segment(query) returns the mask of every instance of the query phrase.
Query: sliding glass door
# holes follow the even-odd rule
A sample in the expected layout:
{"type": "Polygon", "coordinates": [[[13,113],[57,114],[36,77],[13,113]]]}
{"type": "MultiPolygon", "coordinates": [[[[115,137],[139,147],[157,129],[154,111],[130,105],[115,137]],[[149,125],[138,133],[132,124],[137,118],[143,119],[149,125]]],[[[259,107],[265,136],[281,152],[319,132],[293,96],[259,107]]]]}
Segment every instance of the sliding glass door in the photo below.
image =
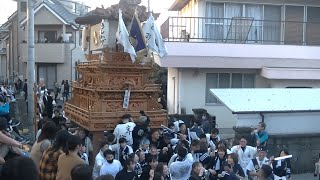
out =
{"type": "Polygon", "coordinates": [[[223,23],[224,25],[224,4],[222,3],[213,3],[207,2],[206,9],[205,29],[205,38],[207,41],[214,42],[223,42],[224,38],[223,23]]]}
{"type": "Polygon", "coordinates": [[[252,22],[248,35],[247,39],[247,43],[262,43],[263,22],[263,6],[261,5],[246,5],[245,8],[245,17],[252,18],[253,21],[252,22]]]}
{"type": "Polygon", "coordinates": [[[304,37],[303,39],[304,27],[304,7],[302,6],[286,6],[285,11],[285,36],[284,41],[285,44],[296,45],[302,45],[303,43],[304,37]]]}
{"type": "Polygon", "coordinates": [[[307,15],[306,34],[306,44],[309,45],[320,45],[320,7],[307,7],[307,15]]]}
{"type": "Polygon", "coordinates": [[[263,32],[263,43],[266,44],[280,44],[281,40],[281,6],[265,5],[264,6],[264,13],[263,32]]]}

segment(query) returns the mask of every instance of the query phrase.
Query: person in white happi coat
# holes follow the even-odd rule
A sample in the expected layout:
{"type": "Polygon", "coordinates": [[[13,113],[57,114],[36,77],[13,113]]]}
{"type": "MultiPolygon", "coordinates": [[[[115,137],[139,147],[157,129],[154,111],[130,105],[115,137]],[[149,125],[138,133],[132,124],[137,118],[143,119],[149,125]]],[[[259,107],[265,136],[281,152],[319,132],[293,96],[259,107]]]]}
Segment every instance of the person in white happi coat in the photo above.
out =
{"type": "Polygon", "coordinates": [[[265,165],[270,165],[268,166],[272,167],[272,162],[274,158],[275,157],[270,157],[270,160],[266,157],[267,153],[265,149],[263,148],[259,149],[258,150],[258,157],[255,158],[251,160],[247,166],[246,170],[247,176],[248,174],[249,179],[258,180],[258,173],[262,166],[265,165]]]}
{"type": "Polygon", "coordinates": [[[233,153],[237,153],[239,157],[239,163],[246,175],[247,177],[246,170],[246,169],[251,160],[251,159],[255,158],[255,157],[257,153],[257,147],[247,146],[247,142],[246,138],[242,137],[240,140],[240,145],[234,146],[231,148],[231,152],[233,153]]]}
{"type": "Polygon", "coordinates": [[[169,170],[171,177],[172,180],[185,180],[189,178],[192,170],[192,165],[194,161],[192,156],[188,151],[187,149],[181,146],[181,147],[179,146],[177,151],[177,155],[174,155],[176,160],[173,162],[170,160],[172,163],[169,162],[169,170]]]}

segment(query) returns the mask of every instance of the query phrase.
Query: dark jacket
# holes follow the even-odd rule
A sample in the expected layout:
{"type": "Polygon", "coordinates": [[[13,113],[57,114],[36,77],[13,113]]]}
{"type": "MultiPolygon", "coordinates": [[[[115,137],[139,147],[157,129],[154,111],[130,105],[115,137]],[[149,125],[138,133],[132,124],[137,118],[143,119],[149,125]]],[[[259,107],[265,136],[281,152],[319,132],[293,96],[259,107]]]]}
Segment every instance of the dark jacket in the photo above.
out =
{"type": "Polygon", "coordinates": [[[65,84],[64,87],[64,93],[69,93],[70,91],[70,85],[69,84],[65,84]]]}
{"type": "Polygon", "coordinates": [[[53,98],[51,96],[47,96],[47,100],[46,109],[48,117],[51,118],[53,113],[53,98]]]}
{"type": "Polygon", "coordinates": [[[149,174],[151,169],[151,167],[152,166],[148,165],[144,167],[141,175],[139,179],[142,180],[149,180],[150,176],[149,174]]]}
{"type": "Polygon", "coordinates": [[[213,178],[210,179],[218,179],[218,174],[220,174],[224,171],[224,167],[227,166],[226,155],[222,160],[221,158],[220,160],[218,155],[217,154],[215,157],[211,158],[210,163],[208,165],[208,169],[212,169],[216,171],[217,172],[216,176],[215,174],[213,178]],[[220,169],[218,170],[214,169],[217,167],[217,163],[218,159],[220,164],[220,169]]]}
{"type": "MultiPolygon", "coordinates": [[[[224,180],[239,180],[239,178],[235,175],[238,175],[242,177],[245,177],[245,174],[243,170],[240,165],[241,164],[235,164],[232,169],[232,173],[228,174],[230,175],[225,175],[223,179],[224,180]]],[[[230,165],[226,165],[229,166],[230,168],[230,165]]]]}
{"type": "Polygon", "coordinates": [[[280,177],[286,176],[284,177],[290,178],[291,176],[291,166],[290,159],[285,159],[285,160],[281,162],[281,166],[277,166],[278,162],[279,161],[275,161],[272,163],[273,167],[274,174],[280,177]]]}
{"type": "Polygon", "coordinates": [[[133,130],[132,134],[133,140],[133,150],[136,151],[139,147],[141,140],[147,135],[148,131],[148,126],[145,124],[139,124],[137,123],[133,130]]]}
{"type": "Polygon", "coordinates": [[[171,145],[166,146],[168,147],[168,151],[166,152],[165,152],[161,150],[160,151],[159,155],[158,156],[158,161],[161,162],[168,164],[168,161],[169,163],[171,157],[173,156],[174,152],[171,146],[171,145]]]}
{"type": "Polygon", "coordinates": [[[127,172],[127,170],[123,169],[122,170],[118,172],[115,178],[115,180],[137,180],[138,178],[137,174],[133,171],[131,172],[127,172]]]}
{"type": "Polygon", "coordinates": [[[162,137],[159,137],[159,138],[156,142],[152,141],[151,137],[149,140],[150,141],[150,145],[155,145],[159,151],[160,150],[161,150],[165,147],[167,147],[167,145],[164,141],[162,137]]]}
{"type": "Polygon", "coordinates": [[[189,177],[189,180],[205,180],[205,178],[206,177],[193,175],[189,177]]]}

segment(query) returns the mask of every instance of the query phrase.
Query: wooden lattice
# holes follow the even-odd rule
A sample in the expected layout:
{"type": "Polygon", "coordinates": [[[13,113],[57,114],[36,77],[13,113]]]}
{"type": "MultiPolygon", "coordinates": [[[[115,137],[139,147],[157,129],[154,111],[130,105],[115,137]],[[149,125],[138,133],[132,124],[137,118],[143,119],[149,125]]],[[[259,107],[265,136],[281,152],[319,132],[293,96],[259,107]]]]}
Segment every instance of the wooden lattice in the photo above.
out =
{"type": "Polygon", "coordinates": [[[67,117],[72,121],[92,132],[102,132],[106,130],[113,130],[120,120],[122,115],[129,113],[136,119],[140,116],[139,111],[144,110],[151,120],[151,128],[159,128],[161,124],[167,124],[167,116],[166,112],[158,102],[158,95],[160,92],[160,85],[151,83],[148,78],[152,70],[152,63],[144,63],[142,64],[138,62],[132,63],[130,57],[127,53],[119,52],[105,52],[103,53],[86,55],[87,62],[79,63],[77,69],[80,75],[80,79],[72,83],[73,93],[73,98],[65,104],[65,112],[67,117]],[[130,88],[131,94],[128,109],[123,109],[122,105],[124,97],[124,91],[130,88]]]}

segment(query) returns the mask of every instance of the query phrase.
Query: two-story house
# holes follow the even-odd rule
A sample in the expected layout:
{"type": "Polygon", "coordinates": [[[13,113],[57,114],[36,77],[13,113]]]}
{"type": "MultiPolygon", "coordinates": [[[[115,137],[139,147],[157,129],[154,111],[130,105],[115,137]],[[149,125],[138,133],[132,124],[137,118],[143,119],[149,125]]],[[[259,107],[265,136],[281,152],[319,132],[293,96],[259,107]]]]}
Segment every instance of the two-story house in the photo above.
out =
{"type": "Polygon", "coordinates": [[[192,113],[192,108],[205,108],[210,113],[215,115],[220,128],[231,128],[236,124],[233,115],[211,93],[208,89],[221,88],[320,88],[320,1],[308,0],[213,0],[176,0],[169,10],[180,12],[178,17],[169,17],[161,27],[161,32],[166,42],[169,54],[166,58],[156,61],[161,67],[168,67],[168,107],[169,113],[192,113]]]}
{"type": "MultiPolygon", "coordinates": [[[[34,12],[34,28],[35,50],[35,58],[36,66],[35,73],[37,82],[43,81],[48,89],[52,89],[55,81],[61,83],[62,80],[74,80],[76,75],[74,67],[78,60],[83,60],[84,54],[81,48],[81,26],[75,23],[74,19],[88,12],[89,7],[71,0],[36,0],[34,12]]],[[[18,9],[1,28],[9,30],[9,37],[7,41],[7,48],[9,48],[7,56],[8,61],[9,79],[12,80],[17,76],[27,78],[28,45],[27,42],[27,2],[24,0],[18,0],[18,9]]]]}

